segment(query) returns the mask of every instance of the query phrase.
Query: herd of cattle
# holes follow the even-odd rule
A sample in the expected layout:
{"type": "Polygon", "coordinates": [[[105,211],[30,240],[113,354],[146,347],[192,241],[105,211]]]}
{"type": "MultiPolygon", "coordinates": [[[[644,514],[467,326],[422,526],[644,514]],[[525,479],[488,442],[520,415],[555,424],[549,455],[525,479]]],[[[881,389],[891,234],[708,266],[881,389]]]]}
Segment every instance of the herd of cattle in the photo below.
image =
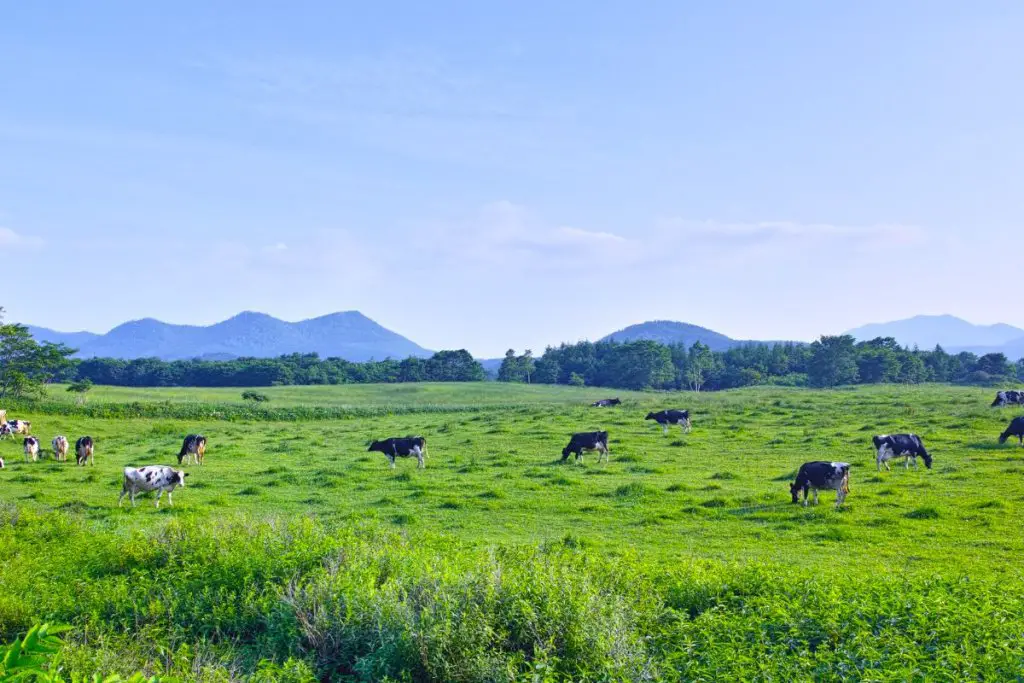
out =
{"type": "MultiPolygon", "coordinates": [[[[836,507],[840,506],[849,492],[850,464],[843,462],[813,461],[802,464],[790,489],[793,503],[799,503],[802,492],[805,507],[811,492],[817,505],[819,489],[837,491],[836,507]]],[[[172,491],[185,485],[186,472],[163,465],[124,468],[122,490],[118,500],[119,507],[127,494],[134,507],[137,493],[156,491],[156,508],[164,492],[172,506],[172,491]]],[[[918,434],[875,435],[872,440],[876,454],[876,468],[890,470],[888,461],[903,458],[905,468],[917,467],[917,457],[921,458],[927,468],[931,469],[933,460],[918,434]]],[[[419,468],[424,468],[427,455],[426,439],[420,435],[372,441],[367,452],[381,452],[395,469],[397,458],[416,457],[419,468]]],[[[610,455],[608,431],[572,433],[569,443],[562,451],[563,462],[573,455],[576,463],[582,463],[584,452],[598,452],[598,462],[607,461],[610,455]]],[[[31,434],[31,421],[15,419],[8,420],[6,410],[0,410],[0,439],[24,434],[23,449],[25,462],[38,462],[41,447],[39,439],[31,434]]],[[[654,420],[667,435],[670,425],[680,426],[684,434],[690,432],[692,427],[688,410],[669,409],[646,414],[645,420],[654,420]]],[[[178,465],[204,462],[207,440],[202,434],[189,434],[184,439],[178,455],[178,465]]],[[[82,436],[75,441],[76,462],[80,466],[94,463],[94,442],[91,436],[82,436]]],[[[1017,437],[1024,448],[1024,416],[1015,417],[998,439],[1001,445],[1010,437],[1017,437]]],[[[991,407],[1010,405],[1024,405],[1024,391],[999,391],[991,407]]],[[[66,463],[70,442],[64,435],[57,435],[51,441],[54,460],[66,463]]],[[[612,407],[622,404],[618,398],[595,401],[591,407],[612,407]]],[[[0,470],[5,468],[4,460],[0,456],[0,470]]]]}

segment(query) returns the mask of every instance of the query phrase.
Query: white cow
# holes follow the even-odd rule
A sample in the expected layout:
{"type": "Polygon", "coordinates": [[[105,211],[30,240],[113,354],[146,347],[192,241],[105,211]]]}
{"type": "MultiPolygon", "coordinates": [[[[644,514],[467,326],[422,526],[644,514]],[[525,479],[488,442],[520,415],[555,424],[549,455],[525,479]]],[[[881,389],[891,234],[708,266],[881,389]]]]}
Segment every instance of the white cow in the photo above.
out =
{"type": "Polygon", "coordinates": [[[39,442],[37,438],[32,436],[24,438],[24,454],[26,462],[30,461],[35,462],[38,460],[39,450],[39,442]]]}
{"type": "Polygon", "coordinates": [[[119,508],[125,495],[129,495],[134,508],[136,495],[141,492],[157,491],[155,504],[158,509],[160,499],[163,493],[167,492],[169,505],[173,505],[171,494],[176,487],[185,487],[185,478],[189,474],[179,470],[175,470],[171,466],[155,465],[138,468],[128,467],[124,468],[124,479],[122,491],[119,497],[119,508]]]}

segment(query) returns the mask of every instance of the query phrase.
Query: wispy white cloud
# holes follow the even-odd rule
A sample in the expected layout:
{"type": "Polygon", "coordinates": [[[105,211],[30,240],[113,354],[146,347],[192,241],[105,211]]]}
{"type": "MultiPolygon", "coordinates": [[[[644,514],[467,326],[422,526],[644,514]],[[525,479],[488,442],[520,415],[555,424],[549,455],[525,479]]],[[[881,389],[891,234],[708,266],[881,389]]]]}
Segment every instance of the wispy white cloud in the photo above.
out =
{"type": "Polygon", "coordinates": [[[0,247],[12,247],[33,248],[43,246],[44,242],[41,238],[22,235],[9,228],[0,227],[0,247]]]}

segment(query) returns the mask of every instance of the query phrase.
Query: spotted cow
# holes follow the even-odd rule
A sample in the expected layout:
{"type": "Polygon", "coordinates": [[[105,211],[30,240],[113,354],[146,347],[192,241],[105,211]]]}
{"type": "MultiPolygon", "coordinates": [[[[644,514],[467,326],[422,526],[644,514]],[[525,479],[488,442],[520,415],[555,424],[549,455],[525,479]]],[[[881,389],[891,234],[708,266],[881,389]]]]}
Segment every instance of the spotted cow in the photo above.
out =
{"type": "Polygon", "coordinates": [[[169,505],[173,506],[172,493],[175,488],[185,486],[185,479],[188,473],[162,465],[153,465],[137,468],[127,466],[124,470],[123,484],[118,503],[121,507],[125,495],[129,495],[133,508],[135,504],[135,498],[137,494],[142,492],[157,491],[155,505],[158,509],[161,497],[166,491],[169,505]]]}

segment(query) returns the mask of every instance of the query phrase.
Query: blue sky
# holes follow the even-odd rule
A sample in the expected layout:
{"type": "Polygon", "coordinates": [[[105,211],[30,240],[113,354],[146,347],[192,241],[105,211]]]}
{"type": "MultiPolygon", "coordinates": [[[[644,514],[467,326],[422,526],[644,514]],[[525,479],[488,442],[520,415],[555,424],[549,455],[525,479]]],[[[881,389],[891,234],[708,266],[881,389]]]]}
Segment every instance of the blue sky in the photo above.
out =
{"type": "Polygon", "coordinates": [[[1024,3],[904,2],[376,2],[8,3],[0,28],[0,302],[11,319],[66,330],[104,331],[128,318],[153,317],[180,323],[208,324],[249,308],[292,320],[355,308],[429,348],[465,347],[481,355],[591,337],[649,318],[699,323],[738,338],[811,338],[869,322],[925,313],[953,313],[977,322],[1024,323],[1016,285],[1024,196],[1024,3]]]}

